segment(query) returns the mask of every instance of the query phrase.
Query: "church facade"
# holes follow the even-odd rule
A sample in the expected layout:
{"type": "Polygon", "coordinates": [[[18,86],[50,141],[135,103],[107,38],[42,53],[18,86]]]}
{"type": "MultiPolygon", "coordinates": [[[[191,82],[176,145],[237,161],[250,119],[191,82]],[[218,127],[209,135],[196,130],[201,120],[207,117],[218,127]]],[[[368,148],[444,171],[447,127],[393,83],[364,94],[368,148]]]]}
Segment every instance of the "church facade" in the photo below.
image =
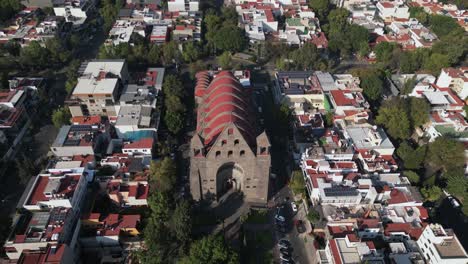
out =
{"type": "Polygon", "coordinates": [[[192,196],[195,200],[217,200],[229,191],[239,191],[243,193],[246,201],[258,203],[266,203],[268,199],[268,192],[271,160],[270,155],[270,142],[265,132],[259,132],[256,123],[255,113],[251,107],[252,103],[249,88],[244,88],[230,71],[222,71],[217,73],[201,72],[197,74],[197,82],[195,90],[195,97],[197,105],[197,127],[195,135],[191,138],[190,161],[190,188],[192,196]]]}

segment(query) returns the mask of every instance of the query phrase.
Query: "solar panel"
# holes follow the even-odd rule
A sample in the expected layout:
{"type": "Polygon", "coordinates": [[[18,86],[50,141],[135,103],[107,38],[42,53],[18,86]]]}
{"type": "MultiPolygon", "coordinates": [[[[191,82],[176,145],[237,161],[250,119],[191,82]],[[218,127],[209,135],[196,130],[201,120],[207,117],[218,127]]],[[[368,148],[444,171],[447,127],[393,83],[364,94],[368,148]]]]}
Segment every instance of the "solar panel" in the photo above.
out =
{"type": "Polygon", "coordinates": [[[324,192],[326,196],[354,196],[358,194],[358,192],[357,190],[353,188],[343,187],[333,187],[329,188],[324,188],[324,192]]]}

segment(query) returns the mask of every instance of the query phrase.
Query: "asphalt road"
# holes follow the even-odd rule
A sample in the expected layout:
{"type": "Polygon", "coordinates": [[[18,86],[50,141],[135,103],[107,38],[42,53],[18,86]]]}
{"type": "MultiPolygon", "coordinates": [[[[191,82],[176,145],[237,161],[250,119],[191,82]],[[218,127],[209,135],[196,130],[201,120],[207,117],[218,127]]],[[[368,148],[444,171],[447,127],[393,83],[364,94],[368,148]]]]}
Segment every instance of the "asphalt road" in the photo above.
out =
{"type": "MultiPolygon", "coordinates": [[[[281,210],[281,214],[285,216],[287,225],[285,233],[281,232],[276,228],[274,236],[276,240],[275,244],[281,239],[286,239],[290,241],[292,246],[292,258],[294,263],[303,264],[307,264],[316,263],[315,258],[315,250],[313,246],[313,239],[306,232],[299,234],[296,227],[294,225],[294,220],[304,220],[305,210],[302,205],[298,207],[298,212],[294,213],[292,210],[291,203],[293,195],[291,191],[288,187],[283,187],[274,198],[278,206],[284,205],[281,210]]],[[[273,254],[274,255],[275,263],[281,263],[279,249],[276,245],[273,254]]],[[[273,213],[273,219],[270,220],[274,223],[275,222],[273,213]]]]}

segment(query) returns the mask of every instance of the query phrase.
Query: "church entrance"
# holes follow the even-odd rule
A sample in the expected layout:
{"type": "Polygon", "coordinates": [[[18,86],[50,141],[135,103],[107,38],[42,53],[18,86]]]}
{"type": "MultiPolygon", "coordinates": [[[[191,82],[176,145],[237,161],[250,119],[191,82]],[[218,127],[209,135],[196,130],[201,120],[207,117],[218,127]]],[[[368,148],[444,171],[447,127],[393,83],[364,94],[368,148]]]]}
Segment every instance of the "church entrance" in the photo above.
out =
{"type": "Polygon", "coordinates": [[[234,163],[226,163],[219,168],[217,172],[217,196],[218,198],[222,196],[228,192],[234,191],[234,192],[238,191],[242,191],[242,185],[244,174],[243,169],[238,165],[234,163]]]}

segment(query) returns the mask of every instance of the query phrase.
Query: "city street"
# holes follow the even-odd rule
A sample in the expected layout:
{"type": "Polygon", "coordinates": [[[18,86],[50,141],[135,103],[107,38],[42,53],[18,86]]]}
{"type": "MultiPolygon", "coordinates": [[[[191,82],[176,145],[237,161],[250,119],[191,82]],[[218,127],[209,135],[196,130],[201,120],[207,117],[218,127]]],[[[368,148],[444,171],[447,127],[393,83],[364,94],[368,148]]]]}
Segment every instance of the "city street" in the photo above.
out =
{"type": "MultiPolygon", "coordinates": [[[[281,263],[280,256],[280,252],[277,243],[280,239],[286,239],[290,241],[292,246],[292,258],[295,263],[305,264],[312,263],[316,263],[315,256],[315,249],[313,245],[313,238],[308,234],[310,231],[308,224],[304,224],[307,228],[305,232],[301,234],[298,233],[297,229],[294,225],[295,220],[302,220],[306,223],[306,212],[303,204],[299,205],[297,213],[293,213],[291,206],[291,203],[293,195],[290,189],[286,186],[277,193],[274,198],[277,205],[284,204],[284,212],[287,224],[286,233],[282,233],[276,227],[274,236],[275,240],[275,244],[274,255],[275,263],[281,263]]],[[[273,224],[275,224],[274,213],[271,220],[273,224]]]]}

